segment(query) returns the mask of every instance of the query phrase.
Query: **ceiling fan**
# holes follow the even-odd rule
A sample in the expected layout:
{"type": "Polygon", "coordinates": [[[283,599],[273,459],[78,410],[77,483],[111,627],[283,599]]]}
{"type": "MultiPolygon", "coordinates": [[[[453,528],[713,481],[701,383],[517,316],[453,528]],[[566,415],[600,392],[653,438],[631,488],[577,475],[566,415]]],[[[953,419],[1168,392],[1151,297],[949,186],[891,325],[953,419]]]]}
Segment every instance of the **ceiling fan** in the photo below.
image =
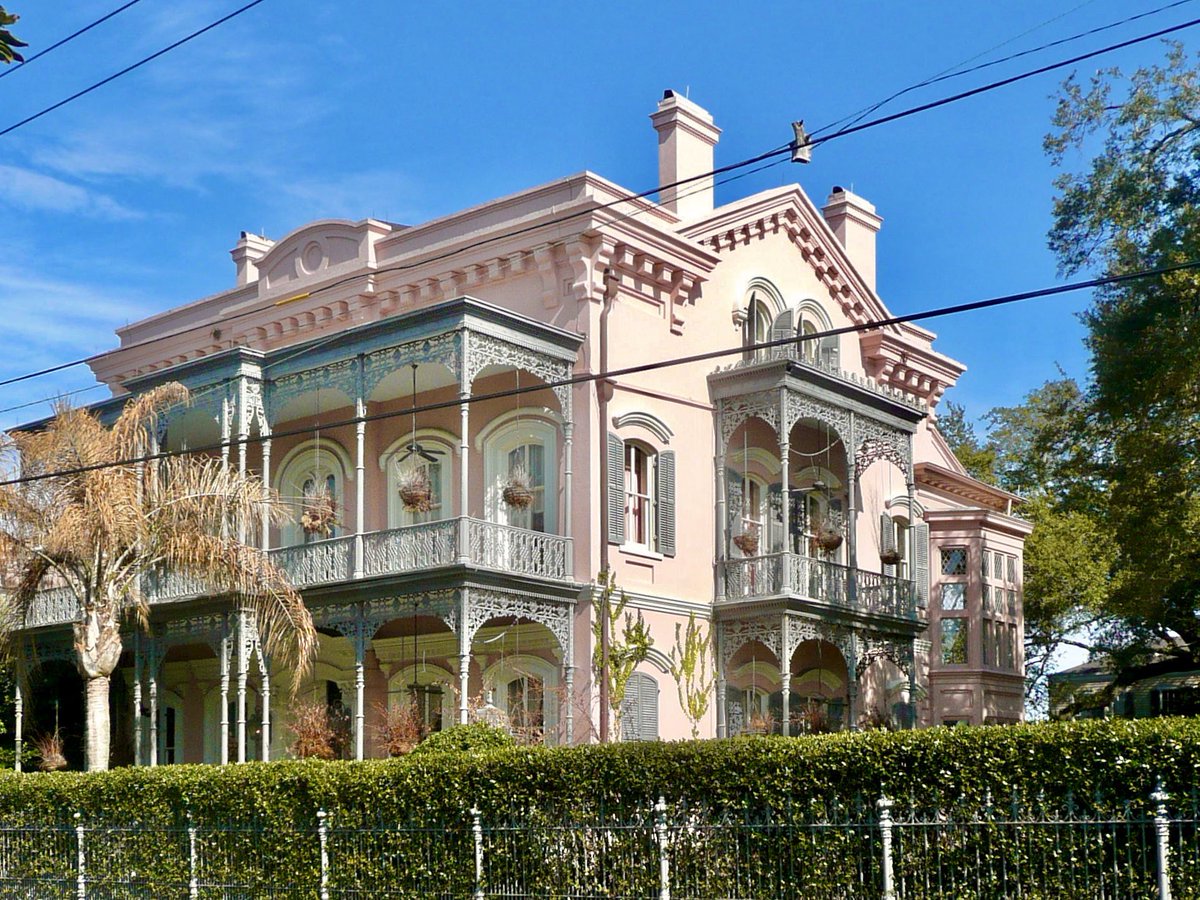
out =
{"type": "Polygon", "coordinates": [[[437,457],[444,455],[444,451],[432,448],[425,448],[416,439],[416,419],[417,397],[416,375],[418,364],[411,364],[412,372],[412,421],[410,442],[405,449],[398,461],[403,462],[415,455],[429,462],[438,462],[437,457]]]}

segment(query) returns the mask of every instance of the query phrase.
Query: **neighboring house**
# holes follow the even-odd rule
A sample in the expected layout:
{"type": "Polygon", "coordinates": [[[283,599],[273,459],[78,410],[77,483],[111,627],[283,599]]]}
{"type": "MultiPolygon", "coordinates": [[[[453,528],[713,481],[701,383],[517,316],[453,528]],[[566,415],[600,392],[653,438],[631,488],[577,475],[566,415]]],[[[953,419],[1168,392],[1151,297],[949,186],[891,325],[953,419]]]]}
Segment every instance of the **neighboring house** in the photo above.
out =
{"type": "Polygon", "coordinates": [[[1166,672],[1143,678],[1115,690],[1110,690],[1115,677],[1105,659],[1097,659],[1052,674],[1048,677],[1049,713],[1052,719],[1121,717],[1134,718],[1184,715],[1189,716],[1200,715],[1200,670],[1166,672]]]}
{"type": "MultiPolygon", "coordinates": [[[[254,539],[293,575],[322,631],[312,697],[348,709],[357,754],[371,755],[384,706],[412,700],[432,728],[463,719],[476,702],[553,742],[589,740],[597,714],[591,675],[591,604],[604,555],[656,645],[630,685],[625,737],[678,739],[690,734],[666,666],[676,627],[695,612],[716,634],[717,697],[703,735],[855,726],[864,721],[926,724],[1016,722],[1023,716],[1021,550],[1029,526],[1012,515],[1013,496],[968,477],[932,424],[932,409],[965,368],[932,348],[933,333],[905,324],[805,341],[807,335],[890,316],[875,290],[875,240],[881,221],[868,201],[837,187],[819,209],[797,184],[778,187],[715,207],[711,177],[663,193],[656,204],[587,171],[420,225],[317,220],[276,241],[244,232],[234,248],[235,287],[119,329],[120,345],[91,363],[115,399],[177,379],[193,389],[193,405],[162,424],[166,449],[213,447],[239,469],[261,476],[294,505],[296,524],[255,530],[254,539]],[[607,379],[486,400],[488,394],[793,336],[797,343],[607,379]],[[327,534],[305,532],[299,515],[328,492],[339,515],[327,534]],[[407,509],[398,488],[416,468],[431,482],[428,509],[407,509]],[[508,503],[509,475],[518,469],[528,480],[525,506],[508,503]]],[[[118,728],[141,762],[222,760],[284,755],[289,711],[251,625],[202,590],[167,573],[148,588],[154,601],[150,634],[133,639],[115,691],[118,728]]],[[[653,114],[663,184],[710,171],[720,130],[698,105],[668,91],[653,114]]],[[[67,609],[50,592],[29,620],[40,662],[70,657],[67,609]]]]}

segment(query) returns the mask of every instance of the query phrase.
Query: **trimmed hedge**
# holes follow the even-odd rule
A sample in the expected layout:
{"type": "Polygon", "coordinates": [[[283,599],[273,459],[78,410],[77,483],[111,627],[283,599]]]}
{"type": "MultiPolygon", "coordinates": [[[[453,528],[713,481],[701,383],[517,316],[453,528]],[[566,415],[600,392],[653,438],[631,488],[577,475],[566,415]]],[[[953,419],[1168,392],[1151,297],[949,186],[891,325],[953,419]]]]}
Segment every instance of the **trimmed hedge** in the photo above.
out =
{"type": "Polygon", "coordinates": [[[988,794],[1000,803],[1015,791],[1028,798],[1043,793],[1047,801],[1102,795],[1111,800],[1144,804],[1158,777],[1173,797],[1189,796],[1200,787],[1200,719],[1159,719],[841,734],[798,738],[764,737],[673,743],[633,743],[564,748],[519,748],[416,754],[403,759],[356,762],[288,761],[220,766],[196,765],[123,768],[104,773],[0,774],[0,821],[6,825],[64,822],[78,809],[90,820],[114,824],[173,824],[190,808],[198,822],[281,824],[291,826],[312,821],[316,808],[326,808],[340,823],[367,818],[373,821],[460,820],[472,805],[500,814],[529,810],[584,815],[602,806],[613,813],[643,809],[656,798],[717,806],[772,808],[835,798],[872,800],[885,792],[902,804],[981,803],[988,794]]]}

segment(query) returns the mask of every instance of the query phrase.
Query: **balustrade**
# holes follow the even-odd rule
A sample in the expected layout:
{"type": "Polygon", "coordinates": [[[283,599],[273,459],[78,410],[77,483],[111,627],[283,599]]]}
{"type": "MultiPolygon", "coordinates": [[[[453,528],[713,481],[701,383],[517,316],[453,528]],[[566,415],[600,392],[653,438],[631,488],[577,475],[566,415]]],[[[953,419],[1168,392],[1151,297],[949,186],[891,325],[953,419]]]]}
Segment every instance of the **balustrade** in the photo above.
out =
{"type": "Polygon", "coordinates": [[[724,563],[727,598],[736,599],[777,596],[784,592],[782,575],[785,565],[789,567],[790,591],[792,595],[824,604],[869,613],[912,619],[916,615],[915,586],[911,581],[862,570],[855,570],[857,600],[851,604],[851,568],[835,563],[792,553],[775,553],[761,556],[730,559],[724,563]]]}
{"type": "Polygon", "coordinates": [[[37,591],[26,615],[26,628],[32,628],[66,624],[76,621],[78,605],[73,592],[69,587],[61,586],[37,591]]]}
{"type": "Polygon", "coordinates": [[[503,570],[517,574],[532,575],[553,578],[567,578],[570,540],[564,537],[469,518],[469,547],[472,562],[483,567],[503,570]]]}
{"type": "Polygon", "coordinates": [[[352,574],[355,537],[347,536],[269,550],[273,562],[287,573],[292,583],[299,587],[350,580],[352,574]]]}
{"type": "Polygon", "coordinates": [[[381,575],[453,565],[457,557],[459,519],[449,519],[364,534],[363,539],[364,575],[381,575]]]}

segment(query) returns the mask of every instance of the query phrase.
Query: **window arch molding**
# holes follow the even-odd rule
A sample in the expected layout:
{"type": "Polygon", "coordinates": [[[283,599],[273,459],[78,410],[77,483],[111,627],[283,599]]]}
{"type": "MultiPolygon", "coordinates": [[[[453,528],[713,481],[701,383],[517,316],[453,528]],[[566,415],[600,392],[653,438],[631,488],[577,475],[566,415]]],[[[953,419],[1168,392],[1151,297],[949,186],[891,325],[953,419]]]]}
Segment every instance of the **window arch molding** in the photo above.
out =
{"type": "MultiPolygon", "coordinates": [[[[743,344],[748,347],[770,341],[779,322],[789,322],[791,314],[787,307],[779,290],[765,278],[755,277],[750,280],[742,294],[742,298],[735,312],[735,321],[740,320],[743,331],[743,344]]],[[[770,347],[747,351],[748,358],[755,360],[768,359],[775,355],[770,347]]]]}
{"type": "Polygon", "coordinates": [[[409,432],[394,441],[378,456],[378,464],[385,477],[387,496],[388,527],[392,528],[450,518],[455,515],[454,496],[454,478],[458,449],[458,437],[442,429],[432,428],[420,428],[415,433],[417,442],[425,446],[432,445],[443,454],[438,462],[437,484],[433,485],[436,498],[440,498],[440,507],[428,513],[415,513],[405,509],[398,492],[399,476],[416,466],[428,463],[415,456],[403,461],[399,458],[413,439],[413,433],[409,432]]]}
{"type": "Polygon", "coordinates": [[[756,276],[750,279],[742,293],[743,300],[742,305],[743,309],[747,308],[752,299],[757,299],[766,303],[767,307],[773,318],[784,312],[787,306],[782,293],[771,281],[764,277],[756,276]]]}
{"type": "MultiPolygon", "coordinates": [[[[801,338],[833,329],[833,323],[823,306],[815,299],[807,298],[800,301],[795,308],[795,327],[797,336],[801,338]]],[[[840,335],[829,335],[824,338],[800,341],[798,347],[800,359],[813,364],[820,364],[827,368],[832,368],[838,366],[840,353],[840,335]]]]}
{"type": "Polygon", "coordinates": [[[493,703],[512,718],[514,710],[510,709],[509,698],[509,685],[523,678],[531,678],[539,680],[542,686],[541,707],[540,711],[545,743],[554,744],[559,718],[558,700],[559,664],[533,654],[515,654],[501,658],[483,671],[482,680],[485,691],[494,691],[493,703]]]}
{"type": "Polygon", "coordinates": [[[621,414],[613,417],[613,427],[619,430],[626,428],[640,428],[651,434],[661,445],[669,445],[674,433],[663,420],[649,412],[637,410],[621,414]]]}
{"type": "MultiPolygon", "coordinates": [[[[388,677],[387,684],[388,707],[396,699],[405,704],[420,702],[420,698],[410,691],[410,687],[428,688],[435,687],[442,689],[438,711],[441,729],[457,723],[458,677],[448,669],[435,662],[412,662],[398,668],[388,677]]],[[[432,709],[421,708],[422,724],[432,726],[432,709]]]]}
{"type": "Polygon", "coordinates": [[[327,483],[332,477],[333,489],[343,528],[346,522],[347,498],[346,484],[352,482],[354,470],[349,453],[337,442],[328,438],[307,440],[293,448],[284,457],[275,476],[275,490],[293,510],[295,514],[289,522],[281,526],[282,544],[287,546],[305,543],[305,535],[299,521],[305,483],[311,479],[316,483],[327,483]]]}
{"type": "Polygon", "coordinates": [[[477,436],[476,445],[482,454],[484,463],[485,503],[488,518],[492,521],[553,534],[558,531],[558,485],[559,481],[561,418],[553,411],[545,408],[512,410],[495,418],[477,436]],[[541,457],[540,484],[537,473],[533,473],[535,500],[530,508],[523,510],[510,509],[502,500],[503,482],[509,471],[515,454],[524,455],[527,459],[539,446],[541,457]]]}

